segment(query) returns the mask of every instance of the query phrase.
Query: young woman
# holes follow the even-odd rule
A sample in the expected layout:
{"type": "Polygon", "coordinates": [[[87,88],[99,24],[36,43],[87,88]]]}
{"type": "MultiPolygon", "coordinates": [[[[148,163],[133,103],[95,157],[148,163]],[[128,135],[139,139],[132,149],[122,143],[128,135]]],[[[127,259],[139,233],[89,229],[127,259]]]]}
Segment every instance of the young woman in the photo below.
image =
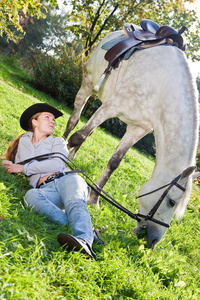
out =
{"type": "Polygon", "coordinates": [[[78,251],[80,250],[91,258],[97,259],[92,249],[93,237],[94,239],[90,215],[87,209],[86,202],[89,192],[89,188],[83,178],[76,173],[71,172],[65,167],[65,163],[68,152],[64,139],[60,137],[52,137],[54,131],[55,123],[55,119],[63,115],[60,111],[46,103],[37,103],[27,108],[22,114],[20,120],[20,125],[26,132],[13,141],[3,157],[2,165],[9,173],[22,173],[26,175],[33,189],[28,190],[25,196],[25,205],[32,208],[38,213],[46,216],[51,220],[59,224],[64,224],[69,223],[73,235],[63,233],[58,235],[58,241],[61,246],[78,251]],[[38,160],[42,155],[46,155],[44,160],[38,160]]]}

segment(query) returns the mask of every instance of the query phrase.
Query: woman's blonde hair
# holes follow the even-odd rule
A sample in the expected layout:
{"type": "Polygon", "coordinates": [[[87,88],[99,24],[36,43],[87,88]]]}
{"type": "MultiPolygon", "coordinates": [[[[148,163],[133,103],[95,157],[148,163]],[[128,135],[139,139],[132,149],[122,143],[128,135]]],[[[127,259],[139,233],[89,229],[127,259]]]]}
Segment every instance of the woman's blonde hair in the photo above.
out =
{"type": "MultiPolygon", "coordinates": [[[[1,157],[3,159],[11,161],[14,163],[15,162],[15,158],[17,151],[20,138],[25,134],[23,133],[22,133],[13,140],[10,143],[8,148],[5,152],[1,157]]],[[[38,113],[33,116],[32,117],[29,121],[29,126],[30,130],[29,131],[33,132],[34,130],[34,128],[32,124],[32,120],[34,119],[38,120],[37,119],[41,113],[38,113]]]]}

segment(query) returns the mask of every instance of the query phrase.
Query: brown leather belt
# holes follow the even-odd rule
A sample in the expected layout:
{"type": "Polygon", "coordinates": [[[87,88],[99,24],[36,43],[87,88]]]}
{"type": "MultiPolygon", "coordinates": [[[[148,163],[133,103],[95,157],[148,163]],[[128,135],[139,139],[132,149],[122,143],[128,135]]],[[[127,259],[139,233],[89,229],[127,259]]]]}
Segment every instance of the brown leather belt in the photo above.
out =
{"type": "Polygon", "coordinates": [[[77,173],[80,171],[66,171],[68,172],[64,172],[52,174],[51,175],[47,177],[48,178],[37,187],[39,188],[44,185],[50,182],[55,180],[56,179],[60,178],[70,173],[77,173]]]}

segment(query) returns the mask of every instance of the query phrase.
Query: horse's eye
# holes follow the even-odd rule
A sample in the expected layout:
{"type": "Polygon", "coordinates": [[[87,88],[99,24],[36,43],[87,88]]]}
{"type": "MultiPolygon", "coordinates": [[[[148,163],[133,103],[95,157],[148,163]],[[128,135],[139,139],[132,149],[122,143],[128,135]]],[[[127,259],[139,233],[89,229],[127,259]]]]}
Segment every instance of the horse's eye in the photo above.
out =
{"type": "Polygon", "coordinates": [[[171,207],[175,206],[176,202],[175,200],[171,199],[169,201],[170,206],[173,206],[171,207]]]}

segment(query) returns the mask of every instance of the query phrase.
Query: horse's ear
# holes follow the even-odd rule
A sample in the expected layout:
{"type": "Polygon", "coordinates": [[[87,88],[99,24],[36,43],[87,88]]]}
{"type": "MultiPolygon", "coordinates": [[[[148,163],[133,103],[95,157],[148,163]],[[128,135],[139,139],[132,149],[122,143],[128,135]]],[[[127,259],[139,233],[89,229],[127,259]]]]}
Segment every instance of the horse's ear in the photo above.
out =
{"type": "Polygon", "coordinates": [[[182,175],[181,176],[180,180],[186,178],[187,178],[195,171],[196,167],[197,166],[192,166],[190,167],[189,167],[183,171],[182,175]]]}

